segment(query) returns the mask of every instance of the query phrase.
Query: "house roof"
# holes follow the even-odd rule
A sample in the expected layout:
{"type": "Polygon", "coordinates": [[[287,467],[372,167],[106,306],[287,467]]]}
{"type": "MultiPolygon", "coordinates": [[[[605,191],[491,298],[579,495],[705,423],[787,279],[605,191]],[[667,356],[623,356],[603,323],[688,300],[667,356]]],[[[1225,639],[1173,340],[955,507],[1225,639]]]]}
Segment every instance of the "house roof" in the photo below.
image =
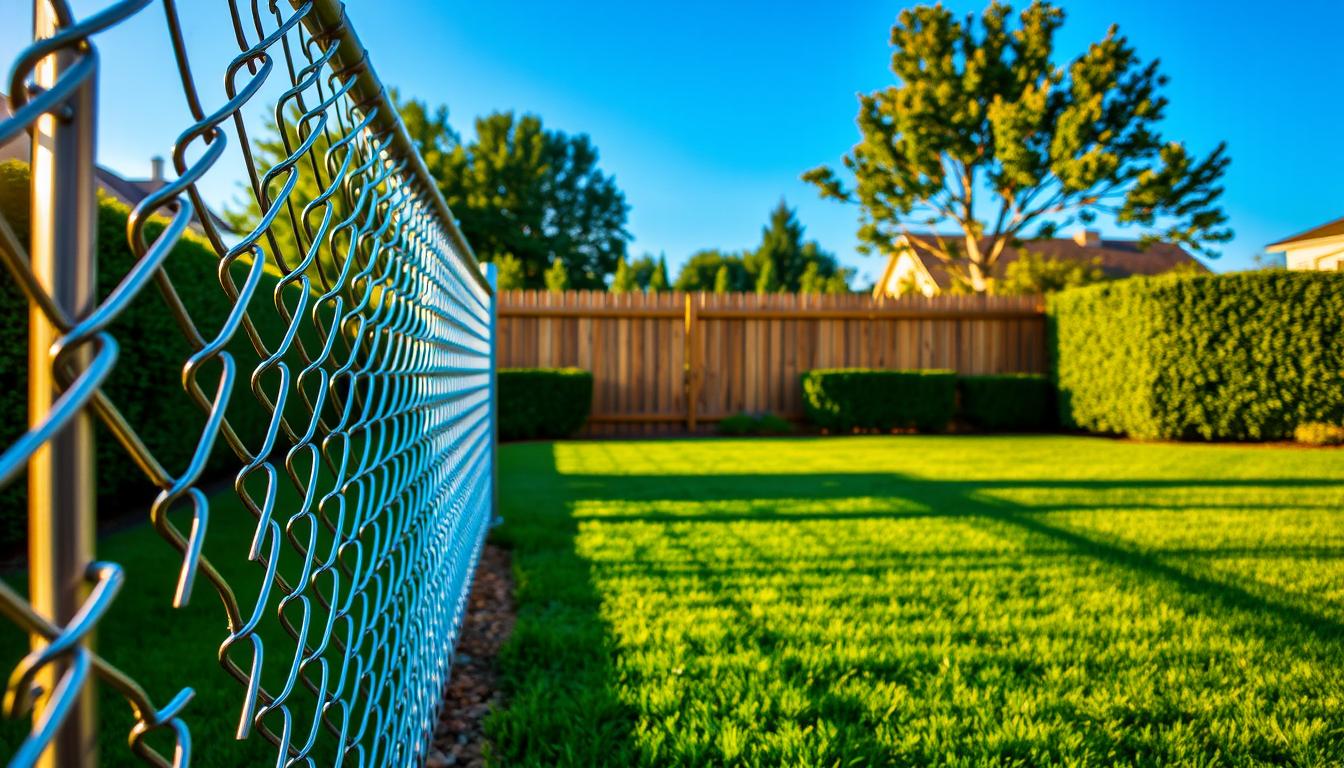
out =
{"type": "Polygon", "coordinates": [[[1287,246],[1296,243],[1320,239],[1344,236],[1344,217],[1330,222],[1278,241],[1266,246],[1266,250],[1272,251],[1283,250],[1283,246],[1287,246]]]}
{"type": "MultiPolygon", "coordinates": [[[[167,183],[165,179],[128,179],[101,165],[96,165],[95,170],[95,183],[100,190],[128,206],[132,209],[146,197],[167,183]]],[[[27,133],[23,132],[5,144],[0,144],[0,162],[13,159],[27,163],[31,161],[31,139],[27,133]]],[[[217,229],[226,232],[231,231],[229,224],[208,208],[206,212],[217,229]]],[[[0,121],[11,116],[4,94],[0,92],[0,121]]],[[[195,212],[191,226],[200,232],[199,212],[195,212]]]]}
{"type": "MultiPolygon", "coordinates": [[[[1052,259],[1090,261],[1095,260],[1101,270],[1110,278],[1160,274],[1189,265],[1203,271],[1208,271],[1205,266],[1182,248],[1174,244],[1158,242],[1150,245],[1144,250],[1136,240],[1112,239],[1100,239],[1093,245],[1084,245],[1071,238],[1051,238],[1024,241],[1021,246],[1007,245],[995,265],[993,277],[998,278],[1004,275],[1008,265],[1017,260],[1023,250],[1052,259]]],[[[908,241],[909,248],[940,289],[951,287],[952,280],[942,260],[926,249],[908,241]]],[[[931,240],[937,236],[932,233],[913,232],[914,237],[931,240]]],[[[962,235],[942,234],[944,240],[958,242],[962,240],[962,235]]],[[[986,237],[981,243],[987,248],[990,241],[986,237]]]]}

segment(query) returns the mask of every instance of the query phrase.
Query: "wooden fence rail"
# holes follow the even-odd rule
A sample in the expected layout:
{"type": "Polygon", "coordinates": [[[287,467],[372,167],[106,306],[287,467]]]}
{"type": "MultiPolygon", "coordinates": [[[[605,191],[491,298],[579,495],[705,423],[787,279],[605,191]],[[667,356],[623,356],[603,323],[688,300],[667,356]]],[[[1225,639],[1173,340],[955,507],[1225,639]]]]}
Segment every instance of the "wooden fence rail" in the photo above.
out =
{"type": "Polygon", "coordinates": [[[589,291],[566,292],[516,291],[499,294],[498,362],[501,367],[576,366],[595,373],[594,402],[588,432],[598,434],[696,431],[737,412],[771,412],[798,420],[803,414],[798,374],[813,368],[848,367],[951,369],[966,373],[1045,372],[1047,364],[1044,315],[1039,297],[950,296],[930,298],[874,299],[865,295],[834,296],[678,293],[617,294],[589,291]]]}

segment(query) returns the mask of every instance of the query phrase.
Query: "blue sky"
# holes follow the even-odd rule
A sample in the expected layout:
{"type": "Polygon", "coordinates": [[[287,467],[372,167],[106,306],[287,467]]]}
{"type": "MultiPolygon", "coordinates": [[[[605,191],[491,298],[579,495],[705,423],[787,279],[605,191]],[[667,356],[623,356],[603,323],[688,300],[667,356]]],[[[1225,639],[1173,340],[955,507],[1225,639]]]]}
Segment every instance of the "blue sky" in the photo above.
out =
{"type": "MultiPolygon", "coordinates": [[[[383,80],[410,95],[449,105],[453,125],[466,133],[474,117],[500,108],[536,112],[549,127],[590,135],[629,200],[633,252],[665,252],[674,266],[699,247],[743,248],[755,245],[769,209],[782,197],[795,206],[810,235],[870,280],[881,264],[855,252],[855,209],[821,200],[797,176],[820,163],[835,163],[857,139],[855,94],[889,84],[887,33],[902,2],[687,2],[677,3],[400,0],[393,15],[384,1],[348,0],[349,12],[383,80]]],[[[1170,79],[1167,134],[1203,154],[1225,139],[1232,159],[1224,202],[1236,235],[1213,268],[1244,269],[1267,242],[1344,214],[1344,98],[1344,57],[1338,53],[1337,29],[1344,28],[1344,2],[1321,0],[1274,4],[1208,0],[1104,2],[1063,2],[1068,17],[1058,48],[1071,56],[1116,22],[1145,58],[1160,58],[1170,79]]],[[[130,175],[143,175],[149,155],[166,153],[186,114],[175,91],[160,11],[152,8],[133,24],[102,40],[105,114],[100,125],[100,155],[107,164],[130,175]]],[[[207,104],[223,94],[215,70],[231,53],[232,38],[218,13],[201,10],[218,3],[181,3],[207,104]]],[[[27,19],[0,26],[0,55],[10,61],[28,29],[27,19]]],[[[212,177],[210,190],[218,199],[231,195],[238,183],[226,173],[212,177]]],[[[981,3],[951,2],[955,11],[979,10],[981,3]]],[[[76,2],[81,13],[102,3],[76,2]]]]}

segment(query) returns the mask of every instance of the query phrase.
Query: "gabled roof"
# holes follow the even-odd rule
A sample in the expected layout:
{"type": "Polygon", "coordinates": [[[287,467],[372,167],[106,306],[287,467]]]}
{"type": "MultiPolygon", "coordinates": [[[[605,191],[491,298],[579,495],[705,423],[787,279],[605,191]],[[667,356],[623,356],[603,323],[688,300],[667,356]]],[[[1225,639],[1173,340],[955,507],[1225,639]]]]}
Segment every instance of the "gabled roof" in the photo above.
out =
{"type": "Polygon", "coordinates": [[[1314,240],[1344,236],[1344,217],[1267,245],[1265,249],[1271,252],[1285,250],[1284,246],[1314,240]]]}
{"type": "MultiPolygon", "coordinates": [[[[1093,245],[1084,245],[1071,238],[1050,238],[1023,241],[1021,246],[1007,245],[996,262],[993,277],[1000,278],[1005,274],[1007,266],[1018,259],[1022,251],[1038,254],[1047,258],[1090,262],[1095,260],[1101,270],[1110,278],[1119,278],[1137,275],[1157,275],[1179,268],[1192,268],[1207,272],[1208,268],[1179,246],[1164,242],[1153,243],[1144,250],[1136,240],[1114,239],[1100,239],[1093,245]]],[[[951,286],[952,280],[942,260],[926,249],[911,243],[907,243],[911,252],[916,256],[939,288],[945,290],[951,286]]],[[[911,232],[912,236],[931,241],[937,236],[933,233],[911,232]]],[[[963,239],[962,235],[942,234],[944,241],[959,242],[963,239]]],[[[984,238],[981,244],[987,248],[991,240],[984,238]]]]}

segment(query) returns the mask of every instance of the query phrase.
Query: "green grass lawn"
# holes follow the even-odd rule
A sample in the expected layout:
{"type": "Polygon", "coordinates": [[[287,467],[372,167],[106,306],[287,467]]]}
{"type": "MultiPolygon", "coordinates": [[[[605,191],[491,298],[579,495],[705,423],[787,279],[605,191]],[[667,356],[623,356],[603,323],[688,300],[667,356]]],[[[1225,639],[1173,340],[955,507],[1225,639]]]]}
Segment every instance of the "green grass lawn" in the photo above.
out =
{"type": "MultiPolygon", "coordinates": [[[[221,600],[203,575],[198,575],[190,604],[181,610],[171,605],[182,557],[146,524],[100,538],[96,556],[123,565],[126,583],[100,626],[96,642],[100,653],[139,682],[157,706],[163,706],[183,687],[192,687],[196,694],[182,715],[190,728],[193,745],[192,765],[213,768],[276,765],[276,749],[255,732],[246,742],[235,739],[245,688],[224,672],[217,659],[220,646],[229,633],[221,600]]],[[[211,495],[205,552],[235,590],[245,614],[250,614],[264,572],[261,565],[245,560],[257,523],[229,487],[211,495]]],[[[99,686],[100,766],[141,766],[125,745],[134,720],[126,701],[106,686],[99,686]]],[[[280,690],[295,648],[274,617],[277,595],[272,594],[269,613],[258,629],[266,648],[263,680],[270,691],[280,690]]],[[[9,671],[27,650],[27,637],[7,621],[0,621],[0,668],[9,671]]],[[[0,756],[9,756],[27,731],[27,721],[0,720],[0,756]]],[[[308,722],[297,722],[312,713],[312,698],[301,689],[295,703],[297,740],[308,735],[308,722]]],[[[276,509],[294,512],[301,498],[282,480],[276,509]]],[[[279,570],[295,582],[302,562],[292,551],[282,552],[279,570]]],[[[251,663],[250,649],[240,646],[233,650],[233,658],[245,668],[251,663]]],[[[150,738],[162,754],[172,756],[172,738],[150,738]]],[[[26,595],[24,574],[5,574],[5,580],[26,595]]],[[[191,522],[185,509],[174,518],[184,530],[191,522]]],[[[294,528],[297,535],[307,535],[302,523],[294,528]]]]}
{"type": "Polygon", "coordinates": [[[487,722],[501,765],[720,765],[1341,765],[1344,757],[1344,452],[1255,446],[1146,444],[1077,437],[900,437],[874,438],[593,442],[505,445],[501,457],[505,524],[496,537],[514,550],[520,620],[502,661],[508,704],[487,722]]]}

